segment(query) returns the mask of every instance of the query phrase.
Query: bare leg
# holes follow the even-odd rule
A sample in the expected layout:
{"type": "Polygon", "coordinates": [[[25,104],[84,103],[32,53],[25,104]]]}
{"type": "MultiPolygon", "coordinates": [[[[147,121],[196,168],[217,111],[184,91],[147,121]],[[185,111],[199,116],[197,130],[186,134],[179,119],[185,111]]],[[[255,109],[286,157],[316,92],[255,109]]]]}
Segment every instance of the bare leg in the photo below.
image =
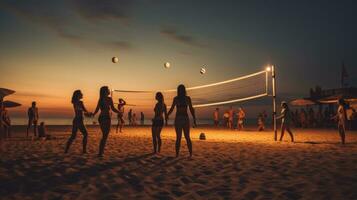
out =
{"type": "Polygon", "coordinates": [[[182,134],[182,128],[183,130],[182,126],[179,126],[175,125],[176,137],[176,147],[175,145],[176,149],[176,157],[178,157],[179,156],[180,146],[182,134]]]}
{"type": "Polygon", "coordinates": [[[162,127],[159,127],[157,131],[157,136],[156,134],[157,137],[158,147],[158,151],[160,154],[161,148],[161,143],[162,145],[161,137],[161,133],[162,127]]]}
{"type": "Polygon", "coordinates": [[[32,124],[32,120],[29,119],[27,129],[27,137],[29,137],[29,129],[31,128],[32,124]]]}
{"type": "Polygon", "coordinates": [[[188,149],[189,149],[190,157],[192,157],[192,143],[190,137],[190,128],[188,124],[187,126],[186,126],[183,128],[184,134],[186,141],[188,149]]]}
{"type": "Polygon", "coordinates": [[[339,125],[338,130],[339,128],[339,132],[341,139],[341,143],[344,144],[345,144],[345,127],[341,125],[339,125]]]}
{"type": "Polygon", "coordinates": [[[291,142],[294,142],[294,137],[292,132],[289,125],[288,127],[287,125],[286,129],[289,134],[291,138],[291,142]]]}
{"type": "Polygon", "coordinates": [[[85,126],[84,125],[83,121],[82,121],[79,127],[80,130],[83,135],[82,145],[83,147],[83,151],[81,152],[86,153],[86,149],[87,143],[88,133],[85,126]]]}
{"type": "Polygon", "coordinates": [[[118,131],[120,124],[120,120],[119,118],[116,126],[116,133],[118,133],[118,131]]]}
{"type": "Polygon", "coordinates": [[[36,138],[37,134],[37,121],[35,121],[33,125],[34,129],[34,135],[36,138]]]}
{"type": "Polygon", "coordinates": [[[281,135],[279,141],[283,141],[282,140],[284,136],[285,130],[285,126],[283,123],[281,126],[281,135]]]}
{"type": "Polygon", "coordinates": [[[73,123],[72,129],[72,133],[70,137],[67,142],[65,150],[65,153],[68,153],[68,151],[70,147],[70,146],[76,137],[77,132],[78,128],[77,124],[75,123],[73,123]]]}
{"type": "Polygon", "coordinates": [[[122,132],[122,128],[123,128],[125,122],[123,118],[122,119],[121,117],[120,122],[121,120],[120,127],[119,131],[122,132]]]}
{"type": "Polygon", "coordinates": [[[157,149],[157,143],[156,139],[157,131],[157,127],[153,126],[152,129],[152,137],[153,147],[153,151],[156,155],[157,149]]]}
{"type": "Polygon", "coordinates": [[[98,156],[103,156],[104,150],[106,143],[110,130],[110,128],[111,124],[110,119],[106,119],[104,120],[100,120],[100,125],[102,133],[103,134],[100,143],[98,156]]]}

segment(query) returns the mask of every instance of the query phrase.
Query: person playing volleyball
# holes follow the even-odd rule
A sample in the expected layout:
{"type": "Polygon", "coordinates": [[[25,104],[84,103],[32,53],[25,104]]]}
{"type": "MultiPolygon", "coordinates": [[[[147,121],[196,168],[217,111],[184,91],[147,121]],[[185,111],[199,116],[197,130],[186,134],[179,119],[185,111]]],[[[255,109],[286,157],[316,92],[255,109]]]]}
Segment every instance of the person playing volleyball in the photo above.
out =
{"type": "Polygon", "coordinates": [[[124,107],[126,104],[127,103],[123,100],[125,99],[119,98],[118,107],[119,108],[117,108],[119,112],[117,116],[118,118],[118,122],[116,128],[116,133],[118,133],[118,130],[119,128],[119,132],[122,133],[122,129],[125,122],[124,119],[124,107]]]}
{"type": "Polygon", "coordinates": [[[289,134],[291,138],[291,142],[294,142],[294,137],[292,132],[290,128],[291,123],[292,119],[292,116],[289,108],[287,103],[284,100],[281,104],[282,109],[281,111],[281,115],[276,119],[282,119],[281,128],[281,133],[280,140],[278,141],[282,141],[285,131],[285,130],[288,131],[289,134]]]}
{"type": "Polygon", "coordinates": [[[189,108],[193,118],[194,126],[196,126],[196,120],[194,108],[193,108],[191,99],[190,97],[186,95],[186,90],[185,86],[182,84],[178,86],[177,91],[177,96],[173,99],[173,103],[168,113],[169,116],[173,111],[176,106],[175,128],[176,134],[176,157],[180,156],[179,155],[181,139],[182,135],[182,130],[184,133],[184,137],[185,137],[188,148],[189,149],[190,157],[192,157],[192,143],[190,137],[190,125],[189,118],[187,110],[189,108]]]}

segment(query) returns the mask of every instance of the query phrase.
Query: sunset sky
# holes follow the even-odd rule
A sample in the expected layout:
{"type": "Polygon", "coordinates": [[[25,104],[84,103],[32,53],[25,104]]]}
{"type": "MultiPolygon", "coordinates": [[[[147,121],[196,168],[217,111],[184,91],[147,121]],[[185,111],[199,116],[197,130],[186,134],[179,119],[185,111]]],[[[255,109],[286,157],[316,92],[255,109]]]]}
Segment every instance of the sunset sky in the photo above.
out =
{"type": "Polygon", "coordinates": [[[348,72],[350,85],[356,86],[357,61],[356,56],[357,48],[356,1],[232,1],[228,1],[115,0],[99,1],[93,0],[35,1],[1,0],[0,7],[0,87],[15,89],[17,93],[7,99],[20,102],[25,105],[13,112],[19,116],[30,104],[32,100],[36,100],[45,115],[70,115],[71,111],[70,96],[75,89],[81,89],[85,96],[84,101],[92,111],[98,98],[99,89],[103,84],[115,89],[153,90],[174,88],[180,83],[193,86],[220,81],[262,70],[268,63],[277,66],[279,95],[286,98],[307,95],[309,88],[318,84],[325,88],[339,87],[341,64],[344,60],[348,72]],[[170,62],[172,66],[168,71],[163,68],[164,62],[170,62]],[[198,73],[202,66],[206,67],[207,73],[203,76],[198,73]],[[113,64],[110,59],[114,56],[119,57],[119,63],[113,64]]]}

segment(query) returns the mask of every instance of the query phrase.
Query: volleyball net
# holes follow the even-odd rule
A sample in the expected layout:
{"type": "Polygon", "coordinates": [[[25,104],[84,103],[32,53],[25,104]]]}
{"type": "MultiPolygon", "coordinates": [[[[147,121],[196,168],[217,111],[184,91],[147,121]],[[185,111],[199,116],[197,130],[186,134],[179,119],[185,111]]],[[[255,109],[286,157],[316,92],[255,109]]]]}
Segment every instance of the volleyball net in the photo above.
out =
{"type": "MultiPolygon", "coordinates": [[[[264,97],[269,95],[269,71],[267,70],[258,72],[224,81],[204,85],[189,87],[186,84],[187,95],[191,97],[192,101],[194,107],[199,108],[213,106],[218,106],[228,104],[232,104],[264,97]]],[[[127,103],[128,106],[133,106],[145,109],[149,108],[153,108],[156,102],[155,97],[156,92],[162,92],[167,106],[171,106],[173,98],[177,95],[177,88],[172,89],[162,90],[136,90],[114,89],[112,92],[113,101],[117,103],[119,98],[123,98],[127,103]]]]}

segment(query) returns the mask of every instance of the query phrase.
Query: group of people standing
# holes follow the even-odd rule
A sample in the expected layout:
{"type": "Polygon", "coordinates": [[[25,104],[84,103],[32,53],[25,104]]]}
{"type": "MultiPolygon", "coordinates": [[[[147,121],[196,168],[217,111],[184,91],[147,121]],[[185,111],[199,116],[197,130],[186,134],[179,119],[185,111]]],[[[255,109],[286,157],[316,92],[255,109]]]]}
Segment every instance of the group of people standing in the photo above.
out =
{"type": "MultiPolygon", "coordinates": [[[[111,119],[110,110],[118,114],[118,120],[120,123],[119,127],[121,131],[124,121],[123,117],[124,111],[124,106],[126,103],[123,99],[119,100],[118,109],[114,106],[112,98],[110,96],[110,89],[106,86],[100,87],[100,96],[95,111],[92,113],[86,109],[82,100],[83,96],[82,92],[79,90],[74,91],[72,98],[72,102],[75,115],[73,120],[72,133],[66,144],[65,153],[67,153],[72,143],[76,137],[78,130],[83,134],[83,153],[86,153],[88,133],[84,124],[83,115],[94,117],[100,110],[98,120],[102,134],[102,137],[100,142],[98,156],[103,156],[106,143],[110,132],[111,124],[111,119]]],[[[154,108],[154,112],[155,114],[153,119],[152,128],[153,153],[160,153],[161,147],[161,131],[163,127],[167,122],[169,116],[176,107],[175,127],[176,135],[176,143],[175,147],[176,153],[176,157],[179,156],[182,134],[183,133],[187,143],[190,157],[192,156],[192,143],[190,137],[190,124],[188,112],[189,109],[193,118],[194,125],[196,125],[196,120],[194,108],[193,109],[191,98],[186,93],[186,89],[184,85],[179,85],[177,89],[177,95],[173,100],[172,106],[168,112],[164,101],[164,97],[161,92],[156,93],[156,98],[157,102],[154,108]]]]}
{"type": "MultiPolygon", "coordinates": [[[[223,115],[223,120],[224,126],[225,126],[230,129],[232,129],[243,130],[246,117],[246,114],[242,107],[239,107],[237,111],[234,110],[232,106],[231,105],[230,109],[225,111],[223,115]],[[236,127],[234,124],[234,117],[236,115],[237,120],[236,127]]],[[[213,114],[214,124],[217,128],[218,127],[220,122],[219,115],[219,108],[216,108],[213,114]]]]}
{"type": "MultiPolygon", "coordinates": [[[[117,115],[118,121],[116,128],[116,133],[118,133],[118,129],[121,134],[124,124],[125,124],[124,115],[124,106],[126,105],[126,101],[124,99],[120,98],[119,99],[119,100],[117,108],[119,112],[117,115]]],[[[128,124],[133,126],[137,125],[137,117],[135,113],[134,114],[132,109],[130,109],[128,113],[128,124]]],[[[141,125],[144,125],[145,117],[143,112],[140,112],[140,121],[141,125]]]]}

